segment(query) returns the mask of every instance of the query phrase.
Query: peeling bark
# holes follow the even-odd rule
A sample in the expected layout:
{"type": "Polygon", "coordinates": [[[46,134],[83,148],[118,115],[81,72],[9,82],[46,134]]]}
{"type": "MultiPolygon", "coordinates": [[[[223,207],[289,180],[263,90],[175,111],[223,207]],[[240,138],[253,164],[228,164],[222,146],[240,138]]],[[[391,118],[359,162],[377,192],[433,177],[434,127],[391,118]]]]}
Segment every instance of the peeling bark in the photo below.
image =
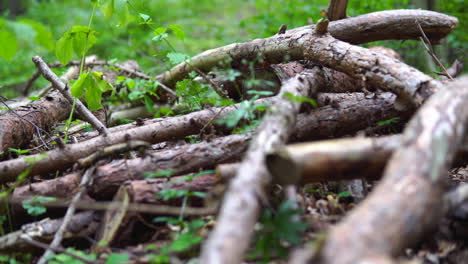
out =
{"type": "Polygon", "coordinates": [[[357,263],[379,259],[388,259],[402,254],[404,249],[413,245],[430,232],[439,222],[444,213],[443,195],[446,191],[447,171],[464,136],[468,121],[468,77],[464,76],[446,86],[431,98],[415,115],[404,131],[402,147],[394,153],[386,168],[383,179],[369,196],[340,223],[332,229],[321,251],[320,263],[332,263],[336,264],[357,263]]]}

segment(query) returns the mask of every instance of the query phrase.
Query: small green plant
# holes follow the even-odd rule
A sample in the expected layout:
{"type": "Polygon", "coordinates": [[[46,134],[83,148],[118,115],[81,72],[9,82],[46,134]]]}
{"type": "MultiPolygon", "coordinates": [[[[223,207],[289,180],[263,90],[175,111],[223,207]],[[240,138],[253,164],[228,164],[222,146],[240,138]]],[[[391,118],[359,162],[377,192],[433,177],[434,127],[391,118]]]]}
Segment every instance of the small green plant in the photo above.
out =
{"type": "Polygon", "coordinates": [[[127,254],[123,254],[114,253],[110,254],[105,263],[106,264],[119,264],[128,263],[129,259],[129,255],[127,254]]]}
{"type": "Polygon", "coordinates": [[[92,72],[90,73],[82,73],[79,77],[77,81],[72,84],[71,91],[72,95],[77,98],[85,97],[85,100],[88,106],[89,110],[93,111],[102,108],[101,99],[104,92],[113,90],[112,85],[102,78],[103,73],[99,72],[92,72]]]}
{"type": "Polygon", "coordinates": [[[391,118],[386,120],[380,121],[375,124],[378,126],[382,126],[394,124],[398,123],[400,119],[400,117],[393,117],[395,118],[391,118]]]}
{"type": "MultiPolygon", "coordinates": [[[[249,124],[251,125],[253,120],[255,120],[256,116],[256,112],[260,112],[265,111],[270,104],[268,103],[254,103],[259,97],[261,95],[270,95],[272,92],[264,91],[248,91],[249,94],[255,94],[250,100],[245,100],[241,102],[239,108],[231,112],[223,118],[216,121],[217,124],[224,125],[229,128],[234,128],[243,120],[245,121],[243,129],[235,130],[238,132],[243,132],[247,130],[244,128],[250,128],[253,126],[248,126],[249,124]]],[[[258,124],[254,122],[255,126],[258,124]]]]}
{"type": "MultiPolygon", "coordinates": [[[[159,248],[157,254],[151,254],[151,263],[156,263],[161,264],[166,263],[170,263],[170,255],[176,253],[187,252],[195,246],[201,243],[202,237],[198,234],[200,229],[204,227],[205,221],[200,219],[196,219],[191,221],[186,221],[170,217],[158,217],[152,221],[158,223],[164,222],[174,230],[179,230],[179,232],[175,234],[171,242],[167,245],[163,246],[159,248]]],[[[157,246],[155,245],[151,245],[146,249],[151,250],[156,250],[157,246]]]]}
{"type": "Polygon", "coordinates": [[[261,226],[257,233],[257,237],[254,251],[250,257],[255,259],[260,258],[266,263],[273,257],[287,257],[287,248],[299,244],[301,241],[301,234],[306,230],[307,226],[304,222],[299,221],[300,209],[296,208],[292,202],[293,201],[285,201],[280,204],[276,213],[273,213],[270,209],[266,209],[260,219],[261,226]]]}
{"type": "MultiPolygon", "coordinates": [[[[229,99],[223,98],[220,96],[208,85],[197,82],[192,79],[186,79],[181,81],[177,82],[176,87],[176,91],[179,103],[187,106],[187,111],[189,112],[203,109],[206,105],[213,106],[224,106],[228,105],[233,104],[233,101],[229,99]]],[[[196,77],[192,73],[191,77],[196,77]]]]}
{"type": "Polygon", "coordinates": [[[45,213],[47,209],[44,205],[50,202],[55,201],[58,199],[54,197],[37,196],[33,196],[33,197],[22,202],[22,204],[23,208],[27,210],[27,213],[33,216],[37,216],[45,213]]]}
{"type": "Polygon", "coordinates": [[[291,93],[288,92],[284,94],[284,97],[294,102],[301,103],[307,103],[311,105],[312,107],[317,108],[318,106],[317,101],[313,99],[305,96],[296,96],[291,93]]]}
{"type": "Polygon", "coordinates": [[[0,255],[0,263],[11,264],[25,264],[32,263],[32,254],[29,253],[27,254],[23,252],[21,252],[16,253],[10,253],[7,255],[0,255]]]}
{"type": "MultiPolygon", "coordinates": [[[[66,254],[52,254],[48,256],[48,260],[50,260],[46,263],[53,264],[84,264],[84,262],[70,255],[66,254]]],[[[88,254],[80,250],[78,250],[71,248],[67,248],[67,251],[74,254],[91,261],[95,261],[97,259],[97,255],[95,254],[88,254]]]]}
{"type": "Polygon", "coordinates": [[[337,198],[344,198],[351,197],[351,193],[347,191],[343,191],[345,192],[341,192],[337,194],[337,198]]]}
{"type": "Polygon", "coordinates": [[[203,198],[206,196],[206,193],[202,192],[191,191],[182,189],[167,189],[159,191],[158,190],[157,194],[160,198],[166,201],[168,200],[180,198],[184,198],[184,200],[192,196],[203,198]]]}
{"type": "Polygon", "coordinates": [[[163,170],[159,170],[155,172],[144,172],[145,179],[158,178],[163,177],[167,178],[171,176],[174,172],[174,170],[172,169],[165,169],[163,170]]]}
{"type": "Polygon", "coordinates": [[[29,150],[25,150],[13,148],[12,148],[7,149],[11,152],[12,152],[18,155],[18,156],[22,156],[21,155],[29,153],[29,150]]]}

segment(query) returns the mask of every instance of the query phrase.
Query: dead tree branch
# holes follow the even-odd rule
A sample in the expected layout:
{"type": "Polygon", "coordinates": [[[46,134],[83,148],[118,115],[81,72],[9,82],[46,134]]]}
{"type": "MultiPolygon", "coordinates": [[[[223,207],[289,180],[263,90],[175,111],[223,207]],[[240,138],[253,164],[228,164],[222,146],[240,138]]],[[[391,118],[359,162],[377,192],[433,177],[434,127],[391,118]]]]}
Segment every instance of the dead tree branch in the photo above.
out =
{"type": "Polygon", "coordinates": [[[274,148],[280,146],[286,142],[294,127],[299,110],[301,104],[286,98],[288,93],[294,96],[308,96],[315,95],[324,84],[319,66],[311,70],[307,70],[283,84],[279,94],[275,98],[269,111],[263,119],[258,131],[252,142],[235,178],[231,182],[227,191],[218,217],[217,224],[202,248],[201,263],[240,263],[247,247],[260,211],[262,199],[267,199],[265,188],[270,184],[271,178],[264,164],[265,155],[274,148]],[[244,230],[237,233],[236,230],[244,230]]]}
{"type": "Polygon", "coordinates": [[[406,128],[403,137],[403,145],[393,155],[385,171],[383,179],[369,196],[339,224],[331,230],[321,252],[320,263],[357,263],[363,261],[390,261],[390,257],[398,256],[405,249],[417,242],[426,234],[432,230],[444,214],[443,197],[446,191],[447,171],[463,139],[468,122],[468,77],[464,76],[449,84],[432,97],[416,114],[406,128]]]}
{"type": "Polygon", "coordinates": [[[89,182],[91,182],[94,169],[95,168],[91,168],[86,170],[81,180],[80,186],[80,190],[75,194],[68,208],[61,224],[59,228],[56,232],[52,241],[48,248],[37,262],[39,264],[45,264],[49,255],[53,254],[54,248],[59,247],[62,241],[65,232],[72,219],[74,214],[76,210],[75,204],[80,200],[84,193],[89,182]]]}
{"type": "MultiPolygon", "coordinates": [[[[30,248],[28,243],[25,243],[21,237],[25,235],[32,239],[44,241],[51,240],[63,222],[63,219],[56,219],[52,220],[47,218],[38,222],[31,223],[23,226],[21,230],[10,233],[4,236],[0,237],[0,251],[4,252],[21,250],[26,251],[30,248]]],[[[65,238],[84,236],[92,234],[97,230],[98,224],[98,218],[96,213],[92,212],[81,212],[73,217],[67,228],[65,238]]]]}
{"type": "MultiPolygon", "coordinates": [[[[430,39],[435,42],[444,37],[453,30],[458,22],[456,18],[431,11],[417,10],[395,10],[393,11],[383,11],[331,22],[328,29],[331,35],[343,41],[356,44],[364,43],[378,40],[395,39],[419,39],[420,33],[415,23],[416,18],[430,39]]],[[[314,26],[312,25],[286,31],[285,34],[278,34],[269,38],[253,40],[249,42],[232,44],[222,47],[206,51],[190,59],[190,63],[185,62],[158,76],[157,80],[169,86],[173,86],[175,82],[184,78],[196,68],[206,73],[216,66],[220,66],[227,61],[239,61],[243,59],[251,60],[256,59],[260,53],[265,62],[274,64],[283,62],[287,58],[291,60],[299,60],[304,59],[304,52],[309,48],[310,40],[313,39],[314,26]]],[[[324,49],[329,47],[317,45],[324,49]]]]}
{"type": "Polygon", "coordinates": [[[35,56],[32,60],[40,70],[44,77],[46,79],[51,82],[55,89],[59,90],[62,94],[68,101],[71,105],[76,100],[76,111],[88,122],[98,131],[104,135],[108,134],[108,130],[86,107],[78,98],[73,97],[68,89],[67,85],[62,82],[50,69],[40,56],[35,56]]]}

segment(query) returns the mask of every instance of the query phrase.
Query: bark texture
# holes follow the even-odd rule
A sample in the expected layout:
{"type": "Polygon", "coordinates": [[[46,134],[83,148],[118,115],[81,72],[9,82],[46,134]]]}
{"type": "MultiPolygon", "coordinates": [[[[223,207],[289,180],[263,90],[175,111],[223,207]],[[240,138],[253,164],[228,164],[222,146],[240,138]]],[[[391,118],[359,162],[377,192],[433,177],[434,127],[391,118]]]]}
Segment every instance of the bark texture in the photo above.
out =
{"type": "MultiPolygon", "coordinates": [[[[445,36],[453,30],[458,22],[456,18],[431,11],[417,10],[395,10],[378,12],[359,16],[355,18],[351,18],[330,22],[328,29],[331,35],[343,41],[356,44],[388,39],[419,39],[420,33],[415,21],[419,21],[423,29],[433,41],[437,41],[445,36]]],[[[290,60],[299,60],[304,59],[304,51],[307,49],[315,26],[306,26],[287,31],[283,34],[278,34],[269,38],[252,40],[248,42],[231,44],[223,47],[206,51],[192,58],[189,64],[185,62],[176,66],[169,71],[157,76],[158,81],[170,85],[186,77],[195,68],[206,73],[216,66],[221,66],[228,61],[239,61],[243,59],[251,60],[256,59],[260,53],[266,62],[273,64],[283,62],[286,58],[290,60]]]]}
{"type": "MultiPolygon", "coordinates": [[[[38,128],[48,131],[53,125],[67,117],[71,109],[71,104],[57,91],[53,91],[38,100],[29,103],[14,110],[18,115],[15,114],[11,112],[6,113],[0,116],[0,151],[6,151],[10,148],[21,148],[30,143],[37,130],[31,123],[35,124],[38,128]]],[[[77,67],[71,67],[61,78],[64,82],[77,77],[79,71],[77,67]]]]}
{"type": "Polygon", "coordinates": [[[402,147],[394,153],[385,171],[383,180],[369,196],[338,225],[332,229],[322,249],[320,263],[349,264],[370,261],[388,260],[403,253],[404,249],[413,245],[430,232],[439,222],[444,212],[443,197],[446,191],[447,171],[464,136],[468,121],[468,77],[464,76],[449,85],[433,96],[415,115],[404,131],[402,147]]]}

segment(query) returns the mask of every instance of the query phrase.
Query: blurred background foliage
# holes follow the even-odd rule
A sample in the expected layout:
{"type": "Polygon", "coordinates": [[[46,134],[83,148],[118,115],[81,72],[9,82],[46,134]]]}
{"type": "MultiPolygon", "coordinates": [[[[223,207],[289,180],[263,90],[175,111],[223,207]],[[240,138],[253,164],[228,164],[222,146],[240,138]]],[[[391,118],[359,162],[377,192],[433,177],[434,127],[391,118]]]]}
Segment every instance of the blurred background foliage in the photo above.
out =
{"type": "MultiPolygon", "coordinates": [[[[96,45],[90,50],[89,54],[95,54],[105,60],[115,59],[122,61],[131,59],[137,61],[144,72],[154,75],[163,71],[169,67],[165,57],[170,48],[162,42],[152,42],[153,35],[148,25],[139,25],[136,10],[150,16],[155,27],[166,27],[171,24],[180,24],[186,34],[184,42],[172,36],[168,38],[178,52],[194,55],[205,50],[237,42],[274,35],[281,24],[287,24],[289,29],[306,25],[310,19],[317,21],[320,17],[320,10],[327,8],[328,1],[324,0],[162,0],[155,1],[129,0],[135,9],[131,10],[134,19],[126,27],[119,25],[118,19],[107,21],[99,10],[96,14],[91,27],[98,32],[96,45]]],[[[0,0],[0,54],[7,53],[13,42],[18,44],[10,59],[0,58],[0,95],[11,98],[20,94],[22,88],[35,71],[31,58],[35,55],[42,55],[47,62],[57,61],[54,51],[54,45],[63,33],[75,25],[87,25],[92,8],[92,1],[76,0],[0,0]],[[15,35],[4,33],[6,28],[15,35]]],[[[401,1],[383,0],[381,1],[349,1],[348,15],[353,16],[383,10],[409,8],[430,9],[454,16],[459,19],[458,27],[435,51],[447,67],[457,58],[466,64],[468,47],[467,23],[468,17],[467,0],[405,0],[401,1]]],[[[396,50],[406,62],[426,72],[437,70],[418,41],[387,41],[369,44],[386,46],[396,50]]],[[[45,85],[45,80],[36,83],[37,88],[45,85]]]]}

